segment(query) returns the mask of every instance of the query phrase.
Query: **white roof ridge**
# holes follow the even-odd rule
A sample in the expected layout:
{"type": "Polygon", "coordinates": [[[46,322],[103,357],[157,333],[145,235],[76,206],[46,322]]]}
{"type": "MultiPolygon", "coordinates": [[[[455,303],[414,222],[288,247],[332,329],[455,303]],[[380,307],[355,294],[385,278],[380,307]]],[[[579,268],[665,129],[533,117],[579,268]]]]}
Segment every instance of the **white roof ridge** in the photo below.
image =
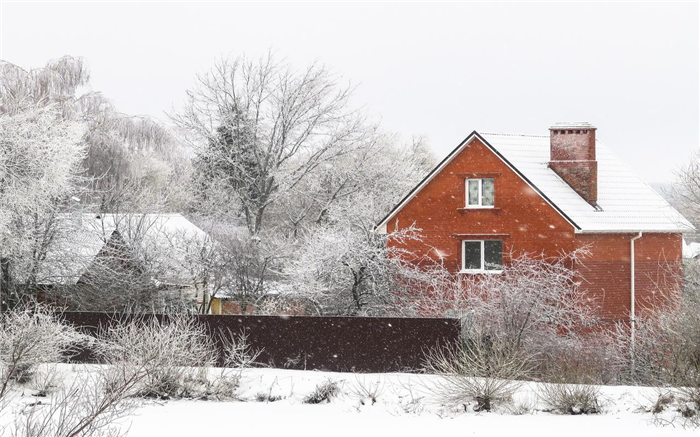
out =
{"type": "Polygon", "coordinates": [[[551,136],[547,135],[523,134],[511,133],[502,133],[486,132],[476,131],[481,135],[489,135],[510,136],[524,137],[543,138],[548,138],[551,136]]]}

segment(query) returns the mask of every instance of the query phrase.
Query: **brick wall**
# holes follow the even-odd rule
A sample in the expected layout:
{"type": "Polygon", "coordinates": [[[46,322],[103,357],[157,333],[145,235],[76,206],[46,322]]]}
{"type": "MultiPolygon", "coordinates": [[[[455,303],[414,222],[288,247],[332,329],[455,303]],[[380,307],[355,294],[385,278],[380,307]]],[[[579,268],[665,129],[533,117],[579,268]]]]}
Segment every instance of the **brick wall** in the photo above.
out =
{"type": "Polygon", "coordinates": [[[597,161],[551,161],[549,164],[550,168],[569,184],[578,194],[590,203],[597,201],[597,161]]]}
{"type": "Polygon", "coordinates": [[[428,253],[434,258],[442,256],[448,268],[454,271],[460,270],[462,237],[454,234],[506,234],[503,238],[503,253],[518,255],[523,252],[555,254],[562,250],[571,250],[575,244],[573,227],[538,194],[484,145],[475,140],[455,158],[401,210],[387,224],[387,231],[392,232],[398,224],[399,228],[407,227],[413,223],[422,230],[423,242],[409,242],[405,247],[417,253],[428,253]],[[465,178],[494,177],[495,190],[494,209],[465,209],[465,178]]]}
{"type": "Polygon", "coordinates": [[[550,168],[554,171],[565,181],[582,197],[591,204],[597,202],[597,169],[595,139],[596,130],[593,126],[586,128],[560,128],[554,127],[550,128],[550,168]]]}
{"type": "MultiPolygon", "coordinates": [[[[592,255],[579,268],[585,281],[583,285],[601,304],[601,313],[604,318],[615,319],[628,319],[630,313],[631,293],[630,241],[636,234],[577,235],[578,244],[589,246],[592,255]]],[[[681,234],[666,234],[645,234],[635,242],[635,286],[637,317],[646,309],[664,304],[667,298],[679,292],[681,284],[679,278],[681,271],[682,255],[681,234]]]]}

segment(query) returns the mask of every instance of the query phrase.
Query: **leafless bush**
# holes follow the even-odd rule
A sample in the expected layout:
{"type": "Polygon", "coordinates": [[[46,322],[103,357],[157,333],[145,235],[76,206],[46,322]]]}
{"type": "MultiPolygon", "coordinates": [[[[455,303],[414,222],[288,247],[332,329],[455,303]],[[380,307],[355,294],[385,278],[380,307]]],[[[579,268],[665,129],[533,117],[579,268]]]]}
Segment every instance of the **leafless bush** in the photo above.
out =
{"type": "Polygon", "coordinates": [[[693,427],[700,427],[700,387],[682,387],[677,389],[679,407],[679,411],[682,417],[686,419],[686,424],[693,427]]]}
{"type": "Polygon", "coordinates": [[[610,333],[612,346],[617,350],[615,356],[619,362],[616,367],[625,370],[623,377],[626,382],[659,386],[687,386],[696,387],[700,386],[700,302],[696,301],[697,297],[687,293],[680,299],[673,299],[661,306],[647,312],[637,319],[634,340],[632,339],[629,326],[620,324],[616,330],[610,333]]]}
{"type": "Polygon", "coordinates": [[[543,345],[539,346],[540,354],[537,363],[537,376],[541,379],[549,382],[579,384],[607,384],[619,378],[620,369],[619,360],[614,350],[611,346],[606,334],[592,332],[585,334],[564,335],[545,339],[547,346],[543,345]]]}
{"type": "Polygon", "coordinates": [[[475,329],[494,337],[509,338],[515,347],[521,349],[530,359],[543,361],[547,359],[547,354],[555,344],[563,344],[562,338],[574,338],[584,329],[594,323],[594,304],[577,285],[580,279],[573,266],[585,259],[587,252],[582,249],[557,257],[550,258],[527,255],[512,257],[508,265],[504,266],[502,275],[488,275],[481,281],[466,284],[465,297],[465,336],[471,338],[475,329]]]}
{"type": "Polygon", "coordinates": [[[85,341],[86,337],[67,325],[60,322],[55,315],[46,308],[41,306],[35,306],[30,308],[18,309],[0,314],[0,399],[5,395],[11,383],[16,382],[25,382],[30,381],[38,365],[45,363],[53,363],[62,361],[74,351],[74,347],[79,343],[85,341]]]}
{"type": "Polygon", "coordinates": [[[406,382],[398,380],[398,387],[390,384],[390,389],[398,396],[400,411],[407,414],[414,414],[418,415],[422,413],[425,407],[423,401],[424,397],[418,395],[416,388],[419,384],[414,383],[410,378],[406,382]]]}
{"type": "Polygon", "coordinates": [[[283,399],[282,396],[272,394],[269,390],[268,392],[258,392],[255,396],[255,400],[259,402],[275,402],[280,400],[283,399]]]}
{"type": "Polygon", "coordinates": [[[600,395],[600,387],[592,385],[568,384],[543,384],[540,389],[538,394],[540,398],[548,407],[557,412],[564,414],[578,415],[581,414],[597,414],[601,412],[600,395]]]}
{"type": "Polygon", "coordinates": [[[536,399],[526,398],[504,405],[504,410],[507,414],[516,415],[520,415],[531,414],[535,411],[536,407],[536,399]]]}
{"type": "Polygon", "coordinates": [[[114,426],[115,422],[131,414],[138,405],[135,400],[128,400],[135,385],[146,375],[142,367],[130,368],[131,374],[118,373],[115,368],[104,368],[95,373],[86,372],[74,380],[71,385],[63,388],[53,395],[50,403],[37,402],[25,405],[22,411],[16,415],[11,430],[11,437],[40,437],[44,436],[61,437],[115,437],[125,434],[114,426]]]}
{"type": "Polygon", "coordinates": [[[207,374],[209,368],[216,364],[217,352],[209,336],[202,326],[194,318],[172,317],[167,321],[161,321],[156,318],[135,320],[129,323],[121,323],[110,326],[101,335],[101,346],[98,353],[104,362],[120,368],[130,369],[136,367],[145,367],[146,375],[139,388],[138,395],[146,397],[166,398],[179,397],[199,397],[205,395],[208,381],[207,374]]]}
{"type": "Polygon", "coordinates": [[[649,408],[644,410],[653,414],[658,414],[663,412],[676,401],[676,397],[672,390],[659,390],[655,400],[654,400],[649,408]]]}
{"type": "Polygon", "coordinates": [[[440,402],[450,404],[462,404],[466,410],[468,403],[475,402],[473,409],[477,411],[490,411],[495,404],[507,402],[521,385],[520,380],[529,374],[528,360],[517,347],[507,340],[498,338],[494,339],[486,335],[479,335],[463,343],[462,347],[434,349],[427,354],[424,365],[427,372],[442,376],[441,380],[429,388],[440,402]]]}
{"type": "Polygon", "coordinates": [[[325,402],[329,402],[340,393],[340,386],[338,382],[329,379],[318,385],[317,385],[315,389],[303,399],[303,403],[310,404],[319,404],[325,402]]]}
{"type": "Polygon", "coordinates": [[[60,388],[60,385],[64,378],[64,375],[59,370],[56,364],[45,364],[35,371],[33,378],[29,383],[29,387],[37,391],[35,396],[44,397],[54,392],[60,388]]]}
{"type": "Polygon", "coordinates": [[[221,338],[224,344],[225,364],[228,367],[232,367],[238,369],[252,367],[258,357],[262,352],[262,350],[253,349],[248,341],[248,335],[243,332],[239,334],[234,334],[228,331],[228,335],[222,335],[221,338]]]}
{"type": "MultiPolygon", "coordinates": [[[[212,378],[202,380],[199,388],[200,392],[198,396],[189,396],[205,399],[225,400],[237,398],[236,392],[240,385],[243,370],[254,365],[257,358],[261,352],[260,350],[254,350],[247,341],[247,337],[246,333],[232,334],[229,330],[228,335],[221,335],[220,338],[224,346],[224,367],[221,368],[219,373],[212,378]]],[[[196,394],[196,389],[191,391],[196,394]]]]}
{"type": "Polygon", "coordinates": [[[350,391],[354,396],[358,398],[361,404],[365,406],[365,401],[369,400],[373,406],[384,391],[384,383],[380,380],[373,382],[367,382],[362,378],[355,374],[355,382],[351,388],[350,391]]]}
{"type": "Polygon", "coordinates": [[[458,278],[443,280],[434,293],[418,298],[417,306],[436,316],[458,316],[462,323],[462,337],[465,344],[479,344],[483,339],[519,354],[526,362],[530,377],[542,379],[565,379],[569,377],[581,378],[580,374],[585,373],[589,379],[606,380],[614,378],[614,371],[605,371],[609,367],[606,344],[585,331],[597,321],[595,316],[596,302],[589,298],[580,286],[581,279],[573,266],[583,264],[588,253],[584,248],[561,256],[549,257],[527,254],[505,254],[507,261],[502,267],[502,274],[484,275],[477,280],[465,280],[458,278]]]}

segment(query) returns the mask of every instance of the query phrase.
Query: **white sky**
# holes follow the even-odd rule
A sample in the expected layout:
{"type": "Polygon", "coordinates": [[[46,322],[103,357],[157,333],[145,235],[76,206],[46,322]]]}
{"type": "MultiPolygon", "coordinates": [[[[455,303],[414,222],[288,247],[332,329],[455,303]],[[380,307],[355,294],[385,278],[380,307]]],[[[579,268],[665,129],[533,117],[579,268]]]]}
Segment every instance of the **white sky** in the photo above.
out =
{"type": "Polygon", "coordinates": [[[218,56],[245,54],[257,57],[271,49],[301,69],[316,58],[359,87],[354,101],[382,120],[384,127],[407,136],[424,133],[440,158],[472,131],[548,134],[547,128],[556,121],[589,121],[598,127],[598,138],[609,146],[647,182],[672,182],[674,173],[700,145],[699,3],[460,3],[172,3],[61,3],[2,2],[0,25],[0,58],[26,68],[42,66],[47,60],[68,54],[87,58],[92,74],[92,89],[102,91],[125,113],[154,115],[165,120],[164,112],[181,102],[196,73],[209,69],[218,56]]]}

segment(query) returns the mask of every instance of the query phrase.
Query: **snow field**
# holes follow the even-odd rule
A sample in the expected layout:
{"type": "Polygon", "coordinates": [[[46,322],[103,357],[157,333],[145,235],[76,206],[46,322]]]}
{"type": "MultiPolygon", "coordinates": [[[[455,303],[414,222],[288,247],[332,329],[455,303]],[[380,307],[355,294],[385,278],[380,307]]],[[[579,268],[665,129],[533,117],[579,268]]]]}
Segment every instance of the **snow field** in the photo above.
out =
{"type": "MultiPolygon", "coordinates": [[[[534,435],[540,436],[585,435],[633,435],[638,436],[697,435],[697,429],[685,425],[684,419],[671,407],[656,416],[649,411],[660,393],[652,387],[601,386],[602,414],[570,416],[549,412],[546,405],[538,395],[540,384],[531,382],[521,385],[509,405],[500,405],[491,412],[475,413],[469,405],[442,405],[431,393],[430,387],[437,381],[438,376],[411,374],[358,374],[261,368],[244,370],[236,400],[222,402],[203,400],[144,400],[134,415],[119,421],[119,427],[131,437],[222,436],[314,436],[389,435],[412,436],[455,435],[534,435]],[[337,383],[340,393],[328,402],[307,405],[303,400],[317,388],[329,381],[337,383]]],[[[34,403],[50,404],[52,396],[38,397],[35,389],[21,385],[16,387],[12,397],[0,416],[0,424],[8,425],[16,414],[21,414],[34,403]]],[[[59,365],[66,385],[82,372],[92,372],[96,365],[59,365]]],[[[218,373],[219,369],[211,369],[212,378],[218,373]]]]}

